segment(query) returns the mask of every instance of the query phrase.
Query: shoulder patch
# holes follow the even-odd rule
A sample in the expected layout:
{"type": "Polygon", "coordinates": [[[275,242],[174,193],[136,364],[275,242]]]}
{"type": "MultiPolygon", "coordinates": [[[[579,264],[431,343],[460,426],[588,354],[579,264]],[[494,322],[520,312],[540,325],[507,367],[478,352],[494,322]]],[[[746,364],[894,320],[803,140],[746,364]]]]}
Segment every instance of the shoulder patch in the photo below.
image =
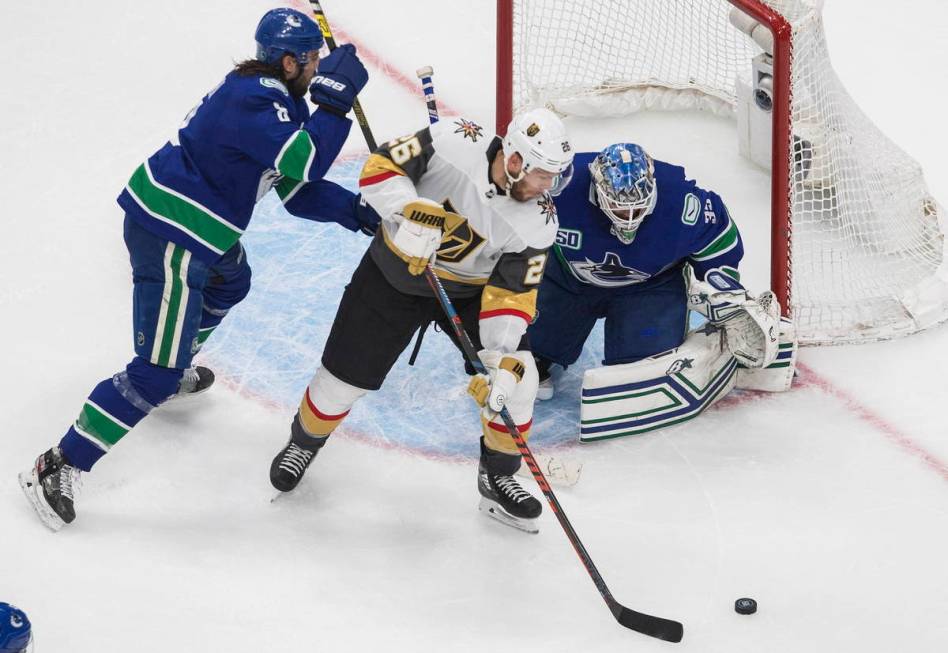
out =
{"type": "Polygon", "coordinates": [[[258,79],[262,86],[269,88],[273,88],[281,91],[284,95],[289,96],[289,93],[285,85],[280,81],[276,79],[268,77],[262,77],[258,79]]]}
{"type": "Polygon", "coordinates": [[[545,193],[536,201],[541,211],[541,213],[545,218],[545,224],[549,224],[552,220],[553,224],[558,224],[556,207],[551,196],[545,193]]]}
{"type": "Polygon", "coordinates": [[[462,134],[464,138],[470,138],[473,142],[477,142],[478,138],[484,134],[481,126],[472,121],[467,120],[463,118],[454,121],[454,123],[457,127],[454,132],[462,134]]]}
{"type": "Polygon", "coordinates": [[[562,228],[557,230],[556,239],[556,243],[562,248],[577,250],[582,249],[582,231],[573,229],[562,228]]]}
{"type": "Polygon", "coordinates": [[[692,225],[696,224],[702,208],[700,199],[694,193],[688,193],[685,197],[683,211],[681,217],[682,222],[687,225],[692,225]]]}

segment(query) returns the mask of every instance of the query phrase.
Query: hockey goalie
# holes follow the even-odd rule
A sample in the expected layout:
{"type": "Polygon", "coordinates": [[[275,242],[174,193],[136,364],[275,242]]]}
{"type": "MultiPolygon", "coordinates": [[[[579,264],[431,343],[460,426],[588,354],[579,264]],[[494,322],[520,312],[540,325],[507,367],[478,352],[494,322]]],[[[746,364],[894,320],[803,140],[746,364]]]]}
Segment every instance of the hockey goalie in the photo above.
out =
{"type": "Polygon", "coordinates": [[[585,441],[639,434],[692,419],[736,387],[770,391],[788,390],[793,378],[797,347],[791,322],[780,317],[780,306],[770,290],[753,297],[741,283],[738,267],[744,252],[741,236],[721,197],[686,178],[684,168],[652,158],[636,143],[616,143],[601,151],[576,154],[573,181],[554,199],[559,218],[555,261],[546,267],[538,298],[538,315],[528,332],[540,375],[539,399],[551,399],[555,388],[551,367],[575,364],[597,319],[605,318],[604,366],[585,371],[583,379],[580,440],[585,441]],[[688,331],[690,310],[703,314],[707,321],[701,328],[688,331]]]}

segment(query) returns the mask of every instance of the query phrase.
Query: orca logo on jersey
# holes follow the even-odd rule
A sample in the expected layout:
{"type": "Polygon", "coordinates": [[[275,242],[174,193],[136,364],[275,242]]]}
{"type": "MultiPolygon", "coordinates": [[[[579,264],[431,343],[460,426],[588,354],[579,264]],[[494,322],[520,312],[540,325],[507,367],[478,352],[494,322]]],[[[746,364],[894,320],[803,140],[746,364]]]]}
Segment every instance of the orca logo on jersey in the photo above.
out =
{"type": "Polygon", "coordinates": [[[336,91],[340,92],[346,89],[346,85],[342,83],[319,75],[313,77],[312,84],[317,84],[329,87],[336,91]]]}
{"type": "Polygon", "coordinates": [[[675,360],[666,372],[666,376],[669,376],[673,374],[679,373],[685,369],[693,368],[693,363],[694,359],[684,358],[682,359],[675,360]]]}
{"type": "MultiPolygon", "coordinates": [[[[437,251],[438,260],[454,263],[458,263],[464,260],[485,242],[485,238],[473,229],[467,220],[463,217],[458,221],[450,221],[444,225],[444,230],[441,243],[437,251]]],[[[451,213],[459,215],[449,200],[445,200],[443,204],[444,208],[451,213]]]]}
{"type": "Polygon", "coordinates": [[[583,263],[575,261],[571,262],[571,266],[580,279],[598,286],[623,285],[642,282],[648,279],[651,275],[633,268],[624,266],[619,256],[612,252],[606,252],[602,262],[596,263],[588,259],[583,263]]]}

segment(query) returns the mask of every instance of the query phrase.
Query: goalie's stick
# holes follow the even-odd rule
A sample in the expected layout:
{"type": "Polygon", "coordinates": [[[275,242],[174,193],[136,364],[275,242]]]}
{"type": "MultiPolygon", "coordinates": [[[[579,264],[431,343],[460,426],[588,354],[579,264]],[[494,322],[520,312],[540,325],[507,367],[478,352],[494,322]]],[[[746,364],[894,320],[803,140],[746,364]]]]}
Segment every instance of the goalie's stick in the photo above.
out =
{"type": "MultiPolygon", "coordinates": [[[[330,51],[335,50],[337,45],[333,36],[327,19],[320,4],[319,0],[309,0],[309,3],[322,32],[323,36],[330,51]]],[[[358,98],[355,98],[352,108],[371,154],[377,147],[376,143],[369,126],[360,102],[358,98]]]]}
{"type": "MultiPolygon", "coordinates": [[[[538,454],[534,457],[537,464],[544,472],[553,485],[570,487],[576,484],[579,479],[582,469],[582,463],[574,460],[562,459],[548,455],[538,454]]],[[[439,120],[439,114],[432,79],[434,69],[428,65],[415,71],[421,82],[424,93],[430,124],[436,124],[439,120]]],[[[526,464],[522,464],[516,473],[520,476],[528,478],[533,476],[526,464]]]]}
{"type": "MultiPolygon", "coordinates": [[[[681,642],[684,627],[678,622],[634,611],[618,603],[611,593],[565,514],[508,410],[504,407],[500,412],[501,417],[556,517],[614,617],[623,626],[644,634],[671,642],[681,642]]],[[[447,316],[467,358],[478,373],[487,374],[487,370],[478,357],[461,321],[440,281],[429,263],[425,270],[425,275],[447,316]]]]}

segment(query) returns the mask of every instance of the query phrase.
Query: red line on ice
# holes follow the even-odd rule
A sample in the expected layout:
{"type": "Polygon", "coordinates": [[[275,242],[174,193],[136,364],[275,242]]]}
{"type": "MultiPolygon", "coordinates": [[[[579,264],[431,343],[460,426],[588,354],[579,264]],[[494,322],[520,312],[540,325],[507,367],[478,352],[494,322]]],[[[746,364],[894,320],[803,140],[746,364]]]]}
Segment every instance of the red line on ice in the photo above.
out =
{"type": "Polygon", "coordinates": [[[850,394],[821,375],[811,368],[798,362],[797,367],[798,371],[802,373],[795,385],[799,387],[812,386],[837,399],[844,405],[847,410],[882,433],[889,440],[911,455],[919,459],[927,466],[938,474],[944,479],[948,481],[948,465],[900,430],[890,422],[872,410],[850,394]]]}

